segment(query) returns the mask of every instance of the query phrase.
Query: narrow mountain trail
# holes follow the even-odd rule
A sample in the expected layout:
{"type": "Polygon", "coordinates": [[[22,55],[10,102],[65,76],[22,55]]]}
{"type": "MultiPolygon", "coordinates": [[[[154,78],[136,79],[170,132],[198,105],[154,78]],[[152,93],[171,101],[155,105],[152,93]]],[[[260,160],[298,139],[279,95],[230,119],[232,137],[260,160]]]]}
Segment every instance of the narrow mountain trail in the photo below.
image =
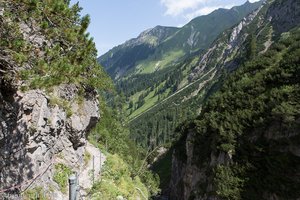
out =
{"type": "Polygon", "coordinates": [[[81,172],[79,174],[79,178],[80,196],[84,199],[89,199],[87,195],[88,195],[88,190],[92,187],[93,183],[93,168],[94,170],[94,181],[96,181],[100,179],[101,173],[100,173],[106,159],[106,156],[97,148],[88,142],[87,141],[86,150],[90,155],[90,158],[88,162],[83,168],[81,172]]]}
{"type": "Polygon", "coordinates": [[[169,99],[186,89],[200,81],[205,77],[211,73],[215,68],[213,68],[206,73],[201,76],[202,77],[193,82],[185,86],[177,91],[173,94],[164,99],[160,102],[154,105],[146,110],[140,114],[136,116],[128,121],[129,123],[133,121],[142,115],[148,112],[159,105],[163,104],[165,102],[169,99]]]}
{"type": "Polygon", "coordinates": [[[184,90],[200,81],[202,78],[206,76],[214,70],[216,68],[214,68],[210,70],[206,73],[199,79],[185,86],[176,92],[165,99],[160,103],[163,103],[169,99],[176,95],[184,90]]]}

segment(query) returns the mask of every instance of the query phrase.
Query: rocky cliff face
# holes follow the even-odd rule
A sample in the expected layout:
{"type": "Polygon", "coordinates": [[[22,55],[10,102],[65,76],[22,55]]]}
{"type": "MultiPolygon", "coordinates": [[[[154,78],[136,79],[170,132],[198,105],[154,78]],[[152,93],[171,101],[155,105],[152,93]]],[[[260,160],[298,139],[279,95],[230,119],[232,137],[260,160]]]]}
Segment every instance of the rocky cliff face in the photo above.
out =
{"type": "MultiPolygon", "coordinates": [[[[234,61],[242,51],[244,51],[243,45],[248,36],[247,29],[249,29],[249,26],[257,16],[261,10],[263,6],[261,6],[239,22],[239,23],[232,28],[222,33],[221,35],[214,43],[201,57],[200,61],[196,67],[190,72],[189,76],[189,80],[192,81],[197,80],[203,73],[209,71],[207,70],[215,69],[219,70],[231,68],[234,69],[238,66],[234,61]]],[[[261,19],[261,23],[257,24],[257,29],[264,29],[265,23],[261,19]]]]}
{"type": "MultiPolygon", "coordinates": [[[[80,34],[81,22],[77,13],[80,9],[76,5],[72,8],[64,1],[49,2],[1,1],[0,6],[0,132],[0,199],[22,199],[25,193],[36,188],[43,191],[44,195],[50,199],[67,199],[67,192],[62,192],[61,186],[54,179],[59,164],[69,167],[70,171],[78,172],[84,168],[84,158],[87,134],[100,119],[100,115],[98,97],[94,87],[83,81],[88,79],[89,71],[93,71],[97,59],[85,55],[96,55],[93,49],[93,43],[87,41],[83,28],[80,34]],[[48,82],[52,82],[51,86],[46,84],[32,86],[32,81],[49,77],[48,82]],[[81,48],[83,43],[90,44],[88,52],[81,48]],[[36,18],[35,14],[39,15],[41,9],[47,17],[36,18]],[[66,14],[70,17],[67,22],[58,16],[66,14]],[[69,73],[80,70],[69,76],[62,75],[64,69],[69,73]],[[23,73],[28,73],[31,77],[27,79],[21,77],[23,73]],[[59,61],[58,68],[55,68],[55,61],[59,61]],[[68,30],[66,31],[64,25],[68,26],[68,30]],[[61,75],[61,81],[56,82],[61,75]],[[84,75],[84,79],[79,78],[84,75]]],[[[98,78],[94,72],[93,78],[98,78]]],[[[63,178],[67,182],[67,178],[63,178]]]]}
{"type": "Polygon", "coordinates": [[[187,134],[185,141],[185,145],[184,147],[186,151],[184,152],[176,152],[175,148],[172,158],[172,175],[170,183],[170,190],[172,191],[170,194],[170,199],[189,199],[193,191],[197,189],[198,185],[197,185],[200,180],[204,178],[205,174],[193,162],[194,146],[192,140],[195,134],[191,132],[187,134]],[[180,153],[182,157],[180,159],[180,153]]]}
{"type": "Polygon", "coordinates": [[[0,128],[1,156],[1,192],[0,196],[13,193],[17,194],[30,186],[39,186],[48,191],[47,195],[51,196],[55,199],[62,198],[57,184],[53,181],[54,169],[55,164],[62,163],[70,167],[75,171],[82,167],[86,141],[86,134],[96,123],[100,118],[98,105],[98,101],[94,93],[87,93],[83,101],[79,103],[75,99],[77,89],[75,85],[61,85],[50,95],[41,90],[31,90],[24,92],[18,90],[9,94],[4,92],[1,87],[0,100],[0,117],[1,123],[0,128]],[[71,106],[68,111],[64,108],[59,106],[59,102],[53,102],[55,97],[60,101],[69,101],[71,106]],[[51,186],[54,188],[52,192],[48,190],[51,186]]]}

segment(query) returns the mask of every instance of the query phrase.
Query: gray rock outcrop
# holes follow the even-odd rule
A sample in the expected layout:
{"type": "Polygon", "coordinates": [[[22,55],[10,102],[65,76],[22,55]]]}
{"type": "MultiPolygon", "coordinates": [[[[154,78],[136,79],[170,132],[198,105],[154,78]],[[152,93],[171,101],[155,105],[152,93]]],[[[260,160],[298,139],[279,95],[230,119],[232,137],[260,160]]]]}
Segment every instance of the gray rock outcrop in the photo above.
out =
{"type": "Polygon", "coordinates": [[[97,98],[95,93],[86,93],[84,98],[81,102],[76,99],[77,89],[75,85],[62,85],[54,89],[53,93],[47,94],[41,90],[30,90],[25,92],[17,91],[11,94],[5,93],[1,89],[0,98],[0,146],[1,154],[0,179],[2,194],[18,194],[29,186],[34,185],[41,187],[47,192],[47,196],[57,199],[64,199],[64,194],[60,193],[58,185],[53,180],[54,168],[57,163],[62,163],[70,167],[75,171],[81,167],[85,150],[86,138],[87,132],[96,124],[100,117],[97,98]],[[67,102],[70,107],[63,107],[61,102],[67,102]],[[54,188],[53,191],[49,191],[50,186],[54,188]]]}

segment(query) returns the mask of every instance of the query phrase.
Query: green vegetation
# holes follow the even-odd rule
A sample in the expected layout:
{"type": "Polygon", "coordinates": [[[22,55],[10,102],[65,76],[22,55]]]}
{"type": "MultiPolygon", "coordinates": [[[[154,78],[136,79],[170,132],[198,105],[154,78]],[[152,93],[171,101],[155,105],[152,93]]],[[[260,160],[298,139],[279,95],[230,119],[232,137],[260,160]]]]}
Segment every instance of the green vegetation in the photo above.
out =
{"type": "Polygon", "coordinates": [[[148,59],[140,63],[138,63],[140,70],[136,70],[138,71],[134,73],[136,74],[141,73],[143,74],[152,73],[156,71],[160,70],[171,65],[177,59],[183,56],[184,54],[184,52],[179,50],[177,51],[173,51],[169,52],[161,59],[156,60],[150,59],[148,59]]]}
{"type": "Polygon", "coordinates": [[[72,174],[72,169],[67,166],[61,163],[55,165],[55,170],[54,174],[53,179],[58,185],[63,193],[65,193],[67,192],[68,184],[68,179],[71,174],[72,174]]]}
{"type": "Polygon", "coordinates": [[[241,199],[240,191],[243,186],[243,184],[244,180],[240,179],[237,175],[238,175],[235,171],[239,170],[231,166],[231,167],[226,166],[222,165],[218,165],[216,168],[214,181],[216,186],[217,191],[217,195],[225,199],[236,200],[241,199]]]}
{"type": "Polygon", "coordinates": [[[115,155],[109,155],[104,166],[102,173],[101,180],[94,184],[91,191],[92,195],[92,199],[115,199],[119,196],[131,200],[138,199],[136,198],[143,199],[149,199],[150,195],[147,188],[142,182],[138,176],[132,177],[132,172],[131,174],[130,166],[122,160],[119,156],[115,155]]]}
{"type": "MultiPolygon", "coordinates": [[[[199,91],[199,94],[192,98],[188,99],[186,97],[190,96],[192,92],[196,90],[202,82],[208,79],[212,74],[212,72],[207,75],[201,78],[194,84],[171,97],[166,100],[162,99],[154,105],[150,107],[151,101],[147,100],[144,105],[140,108],[133,112],[131,116],[135,116],[140,113],[137,118],[132,118],[129,124],[131,136],[138,144],[144,147],[149,147],[153,149],[157,146],[167,146],[171,144],[177,138],[175,131],[176,127],[180,124],[186,120],[191,120],[195,118],[199,113],[199,109],[205,99],[207,93],[214,82],[208,83],[207,82],[206,87],[199,91]],[[142,108],[147,108],[148,105],[150,109],[141,112],[142,108]]],[[[163,96],[166,93],[162,93],[163,96]]]]}
{"type": "Polygon", "coordinates": [[[35,188],[27,190],[22,194],[22,198],[25,200],[51,200],[45,195],[47,195],[42,187],[35,187],[35,188]]]}
{"type": "MultiPolygon", "coordinates": [[[[202,105],[210,95],[216,91],[226,77],[228,73],[236,68],[247,60],[255,57],[257,53],[265,49],[264,42],[270,38],[270,23],[264,22],[258,29],[259,15],[250,26],[244,28],[246,32],[250,33],[245,42],[238,45],[242,48],[235,48],[230,54],[223,54],[227,51],[231,30],[230,29],[221,34],[211,46],[215,45],[218,47],[211,51],[206,60],[199,65],[207,51],[198,51],[188,55],[180,59],[174,57],[170,67],[164,67],[157,71],[153,70],[152,73],[138,73],[134,70],[130,71],[129,75],[116,81],[118,90],[124,93],[126,104],[123,111],[129,120],[129,125],[130,135],[140,146],[154,148],[160,145],[169,145],[175,137],[174,130],[178,125],[186,120],[190,120],[196,117],[200,112],[202,105]],[[206,63],[206,67],[200,70],[204,64],[202,63],[206,63]],[[210,77],[214,74],[216,76],[210,77]]],[[[158,55],[154,55],[155,58],[151,65],[152,69],[155,64],[162,65],[156,62],[162,58],[158,55]]],[[[144,61],[140,61],[137,70],[144,70],[141,65],[144,61]]],[[[201,18],[191,22],[195,26],[201,18]]],[[[260,13],[260,17],[264,16],[267,9],[260,13]]],[[[188,32],[189,26],[181,28],[188,32]]],[[[152,55],[146,61],[152,61],[152,55]]],[[[171,52],[176,52],[173,48],[171,52]]],[[[145,68],[149,71],[150,67],[145,68]]],[[[168,41],[173,38],[168,38],[168,41]]]]}
{"type": "MultiPolygon", "coordinates": [[[[206,93],[213,84],[214,80],[207,84],[196,96],[190,97],[190,94],[196,91],[199,86],[200,82],[172,97],[161,104],[162,101],[197,79],[204,81],[209,77],[191,77],[190,75],[198,65],[207,48],[211,45],[221,32],[233,26],[246,16],[251,11],[260,6],[262,2],[258,2],[254,4],[245,4],[229,11],[219,10],[207,16],[202,16],[195,19],[183,27],[178,29],[163,27],[158,28],[160,34],[156,35],[153,33],[157,28],[150,31],[149,35],[153,34],[157,37],[159,42],[152,46],[142,43],[134,43],[134,39],[123,45],[118,46],[99,58],[99,62],[103,64],[108,73],[114,78],[117,86],[118,92],[124,94],[125,102],[123,106],[124,110],[124,114],[129,121],[129,125],[130,137],[138,144],[144,147],[154,148],[158,145],[165,145],[174,139],[174,129],[181,123],[186,120],[192,119],[198,115],[202,104],[206,97],[206,93]]],[[[227,44],[219,47],[220,52],[215,53],[213,58],[210,59],[203,73],[223,62],[218,60],[223,50],[227,49],[227,44]]],[[[227,42],[229,36],[227,35],[222,40],[227,42]]],[[[137,40],[142,41],[145,35],[137,40]]],[[[215,79],[219,77],[218,73],[215,79]]]]}
{"type": "MultiPolygon", "coordinates": [[[[279,33],[272,29],[277,21],[262,20],[268,15],[269,3],[266,4],[250,24],[244,27],[236,41],[237,45],[230,53],[228,49],[229,41],[232,29],[228,29],[212,43],[218,47],[212,50],[205,61],[206,67],[198,64],[207,51],[197,51],[180,59],[174,59],[170,67],[158,67],[162,64],[157,62],[169,51],[155,52],[145,59],[133,64],[130,69],[124,68],[128,75],[116,81],[118,90],[124,93],[123,99],[128,105],[119,106],[119,112],[128,117],[130,134],[126,134],[137,144],[146,149],[154,149],[158,146],[170,147],[173,141],[181,135],[174,130],[183,122],[192,120],[201,112],[202,106],[206,104],[202,112],[205,120],[199,120],[189,128],[196,127],[198,134],[196,140],[195,161],[199,166],[207,167],[210,156],[213,151],[218,158],[218,154],[242,160],[236,163],[224,163],[206,171],[214,185],[213,194],[226,199],[236,199],[247,198],[251,192],[246,189],[252,181],[249,177],[253,168],[260,168],[264,165],[271,167],[267,160],[261,161],[262,164],[244,162],[240,151],[251,152],[253,146],[258,149],[262,149],[252,144],[250,149],[239,147],[246,145],[239,143],[249,131],[265,123],[264,117],[269,114],[277,100],[269,101],[269,93],[273,91],[268,83],[278,85],[269,80],[265,81],[266,76],[275,77],[282,72],[276,71],[282,68],[280,64],[285,58],[290,48],[290,44],[284,44],[291,38],[289,33],[283,34],[282,41],[273,45],[271,49],[265,55],[261,55],[268,47],[272,43],[277,41],[279,33]],[[220,87],[224,88],[207,103],[208,97],[215,93],[220,87]],[[238,70],[231,76],[229,74],[241,66],[249,71],[238,70]],[[222,98],[224,90],[229,91],[222,98]],[[189,87],[183,88],[190,83],[189,87]],[[223,89],[229,85],[231,87],[223,89]],[[235,79],[231,77],[239,77],[235,79]]],[[[170,178],[166,168],[170,165],[170,154],[156,164],[152,169],[159,174],[162,188],[167,185],[170,178]]],[[[286,103],[272,112],[286,112],[285,121],[295,122],[295,110],[291,104],[286,103]]],[[[204,179],[200,186],[200,193],[205,191],[207,184],[204,179]]],[[[179,157],[185,160],[184,148],[176,154],[183,153],[179,157]]],[[[276,164],[284,161],[280,155],[277,161],[271,163],[276,164]]],[[[109,66],[109,73],[114,74],[113,66],[109,66]]],[[[172,46],[172,38],[168,37],[167,42],[172,46]]],[[[293,91],[289,86],[285,89],[288,93],[293,91]]],[[[258,196],[252,195],[253,199],[260,199],[259,193],[258,196]]],[[[289,164],[293,156],[287,155],[289,164]]],[[[185,31],[190,34],[188,27],[184,27],[185,31]]],[[[259,139],[258,144],[266,142],[259,139]]],[[[288,98],[283,94],[282,99],[288,98]]],[[[282,181],[287,184],[287,179],[282,181]]],[[[273,186],[279,190],[279,186],[273,186]]],[[[262,175],[260,171],[257,176],[262,175]]],[[[262,183],[257,184],[263,187],[262,183]]],[[[255,185],[255,181],[250,185],[255,185]]]]}
{"type": "Polygon", "coordinates": [[[91,159],[91,154],[86,150],[84,154],[84,164],[86,167],[91,159]]]}
{"type": "MultiPolygon", "coordinates": [[[[141,44],[123,49],[117,48],[113,52],[120,50],[120,59],[116,59],[111,66],[106,66],[110,74],[115,78],[117,67],[125,70],[125,76],[117,80],[117,87],[124,95],[118,96],[102,91],[111,89],[111,82],[97,62],[94,41],[86,32],[89,22],[89,16],[80,17],[78,3],[71,7],[68,0],[43,1],[33,0],[3,0],[0,4],[4,9],[4,17],[0,16],[1,25],[0,38],[0,62],[6,63],[0,73],[2,83],[23,80],[22,90],[44,88],[51,96],[54,86],[62,84],[75,84],[79,91],[75,99],[81,104],[85,93],[96,87],[101,95],[100,102],[101,120],[89,135],[89,140],[107,155],[107,160],[103,170],[101,179],[96,182],[90,192],[94,199],[114,199],[121,196],[127,199],[148,198],[158,193],[159,175],[161,188],[166,188],[170,179],[170,170],[172,155],[171,150],[151,168],[157,175],[150,171],[147,167],[152,156],[152,150],[159,146],[170,147],[179,136],[183,138],[175,145],[177,158],[185,163],[187,159],[184,140],[188,131],[195,131],[193,164],[203,168],[208,178],[200,180],[198,194],[204,194],[209,181],[213,184],[210,194],[225,199],[261,199],[269,195],[275,194],[280,198],[296,199],[300,194],[298,173],[300,166],[299,157],[285,146],[299,147],[300,89],[299,76],[300,30],[296,29],[279,37],[275,25],[267,20],[259,21],[268,11],[267,5],[250,25],[242,30],[246,39],[226,57],[230,30],[226,31],[218,38],[218,34],[236,23],[261,3],[240,7],[227,12],[221,9],[208,16],[203,16],[193,20],[181,29],[172,28],[161,38],[151,35],[141,44]],[[217,48],[211,52],[205,63],[205,67],[199,64],[210,44],[217,44],[217,48]],[[201,115],[193,123],[174,131],[182,122],[193,120],[201,111],[201,115]],[[217,158],[223,158],[224,162],[211,162],[212,154],[217,158]],[[272,41],[276,43],[264,54],[260,55],[272,41]],[[35,27],[27,34],[27,27],[35,27]],[[33,35],[35,39],[30,39],[27,35],[33,35]],[[227,73],[236,70],[232,76],[227,73]],[[129,119],[129,127],[124,117],[129,119]]],[[[56,165],[53,179],[59,186],[62,192],[66,194],[68,177],[72,172],[70,168],[61,163],[56,165]]],[[[57,105],[65,110],[68,118],[73,114],[69,101],[50,96],[50,105],[57,105]]],[[[25,193],[27,199],[36,199],[35,194],[41,194],[44,190],[38,187],[25,193]]],[[[92,155],[85,151],[84,160],[86,166],[92,155]]],[[[105,63],[109,62],[107,53],[101,60],[105,63]]],[[[36,127],[29,127],[30,132],[36,132],[36,127]]]]}
{"type": "Polygon", "coordinates": [[[82,9],[76,4],[69,8],[69,1],[62,0],[50,1],[22,0],[11,1],[5,0],[1,2],[1,7],[4,8],[4,17],[0,33],[1,55],[1,59],[10,58],[14,61],[6,66],[15,65],[20,66],[20,70],[17,71],[18,75],[16,77],[23,80],[26,80],[28,88],[47,88],[64,83],[74,83],[79,87],[88,87],[107,88],[111,82],[96,60],[97,52],[93,40],[86,31],[90,20],[88,15],[80,18],[79,11],[82,9]],[[26,34],[26,28],[32,26],[36,27],[26,34]],[[25,34],[35,36],[36,40],[28,38],[25,34]],[[43,44],[39,44],[39,39],[43,41],[43,44]]]}
{"type": "Polygon", "coordinates": [[[200,51],[190,55],[185,59],[177,61],[169,68],[165,68],[155,72],[147,74],[137,74],[126,77],[117,81],[117,86],[121,92],[124,92],[125,99],[127,103],[124,107],[126,116],[129,120],[129,128],[131,137],[141,146],[154,148],[160,145],[169,145],[176,136],[173,131],[178,125],[187,120],[191,120],[199,114],[202,106],[209,96],[219,89],[220,86],[229,74],[249,59],[254,59],[258,54],[266,49],[265,42],[269,40],[269,45],[273,39],[271,34],[273,31],[269,21],[261,21],[268,11],[269,5],[267,3],[249,25],[244,27],[242,33],[246,40],[241,42],[229,53],[223,53],[228,51],[229,38],[233,29],[229,29],[219,36],[212,45],[217,47],[210,51],[206,60],[199,65],[207,51],[200,51]],[[206,66],[199,72],[202,67],[206,62],[206,66]],[[194,76],[194,72],[199,73],[194,76]],[[214,74],[216,76],[210,77],[214,74]],[[185,88],[188,84],[190,86],[185,88]]]}
{"type": "MultiPolygon", "coordinates": [[[[266,53],[252,60],[247,62],[227,79],[219,91],[209,99],[196,121],[191,125],[197,133],[195,140],[195,161],[200,166],[206,166],[210,159],[211,152],[217,157],[221,155],[227,156],[227,161],[216,166],[212,172],[207,168],[207,176],[213,178],[215,190],[214,194],[224,199],[264,199],[268,195],[275,195],[281,199],[296,199],[300,194],[297,188],[300,183],[296,173],[300,166],[300,159],[288,150],[283,150],[288,146],[298,146],[300,141],[298,131],[300,127],[299,121],[300,115],[300,67],[299,63],[300,47],[300,29],[294,29],[288,34],[283,34],[280,40],[274,44],[266,53]]],[[[201,180],[199,184],[206,184],[205,180],[201,180]]],[[[205,192],[202,187],[199,192],[205,192]]]]}
{"type": "Polygon", "coordinates": [[[92,193],[95,194],[95,198],[102,198],[112,196],[115,198],[119,195],[124,195],[127,197],[134,198],[130,194],[134,195],[138,194],[140,189],[148,196],[154,195],[159,192],[158,186],[159,184],[159,180],[158,176],[150,172],[147,168],[147,164],[144,160],[147,156],[147,151],[137,146],[135,142],[129,137],[129,132],[127,127],[123,125],[124,121],[120,113],[122,105],[121,101],[119,97],[110,100],[114,105],[107,106],[105,102],[110,102],[107,100],[100,99],[100,109],[102,118],[95,128],[91,132],[89,136],[89,140],[105,152],[109,152],[105,170],[107,174],[105,181],[102,178],[93,188],[92,193]],[[131,192],[127,193],[124,189],[126,188],[131,192]],[[115,171],[110,171],[113,167],[115,171]],[[109,185],[106,181],[110,181],[109,185]],[[124,183],[128,181],[128,185],[124,183]],[[124,172],[117,172],[124,170],[124,172]]]}
{"type": "Polygon", "coordinates": [[[71,107],[70,102],[64,99],[54,96],[50,96],[49,103],[50,106],[55,107],[53,106],[58,106],[66,111],[67,116],[69,119],[73,113],[71,107]]]}
{"type": "Polygon", "coordinates": [[[172,166],[172,157],[173,149],[170,149],[166,154],[159,158],[159,160],[153,163],[151,167],[152,170],[156,173],[157,173],[160,179],[160,187],[161,189],[165,189],[169,187],[169,184],[171,176],[171,170],[170,170],[172,166]]]}

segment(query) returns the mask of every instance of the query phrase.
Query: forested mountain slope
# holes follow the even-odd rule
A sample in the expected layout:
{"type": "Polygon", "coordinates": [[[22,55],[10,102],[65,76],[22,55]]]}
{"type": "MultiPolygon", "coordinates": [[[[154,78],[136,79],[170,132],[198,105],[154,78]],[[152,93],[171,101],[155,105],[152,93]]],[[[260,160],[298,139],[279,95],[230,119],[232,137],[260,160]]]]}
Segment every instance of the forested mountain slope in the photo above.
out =
{"type": "MultiPolygon", "coordinates": [[[[190,120],[197,116],[202,111],[201,107],[207,100],[210,95],[217,91],[227,77],[246,62],[255,58],[263,54],[269,49],[271,44],[278,41],[282,33],[298,26],[300,21],[299,9],[299,2],[290,0],[292,1],[268,1],[258,10],[251,14],[237,25],[221,34],[219,37],[209,49],[198,57],[198,61],[190,71],[188,71],[190,83],[188,87],[184,87],[169,98],[131,121],[131,128],[137,141],[145,146],[150,145],[152,148],[169,142],[180,134],[173,131],[179,123],[185,120],[190,120]]],[[[162,180],[162,187],[166,189],[169,176],[166,165],[170,164],[172,156],[169,152],[164,159],[154,165],[154,170],[159,173],[162,180]]],[[[188,61],[183,66],[187,66],[194,61],[188,61]]],[[[175,189],[181,191],[180,187],[175,189]]],[[[176,168],[181,168],[182,164],[176,168]]],[[[177,130],[181,130],[180,126],[177,130]]]]}
{"type": "MultiPolygon", "coordinates": [[[[266,2],[263,6],[253,12],[236,25],[220,34],[214,42],[206,51],[190,57],[176,65],[175,70],[165,70],[166,74],[164,76],[165,84],[160,85],[158,89],[151,88],[143,93],[146,105],[142,105],[137,111],[133,112],[133,116],[130,120],[130,125],[133,137],[140,143],[145,146],[155,146],[165,144],[171,141],[174,137],[174,131],[177,125],[188,119],[192,119],[199,114],[201,110],[201,106],[208,96],[215,91],[222,80],[226,78],[227,74],[234,70],[244,62],[257,54],[266,50],[273,41],[272,34],[276,34],[277,31],[273,31],[268,13],[270,3],[266,2]],[[136,113],[139,109],[144,111],[136,113]],[[157,97],[152,97],[152,95],[157,95],[157,97]],[[154,101],[157,103],[150,104],[154,101]]],[[[162,73],[156,73],[157,77],[162,76],[162,73]]],[[[144,100],[139,98],[139,102],[144,100]]]]}
{"type": "MultiPolygon", "coordinates": [[[[299,173],[300,167],[299,141],[300,133],[300,75],[300,31],[299,26],[290,31],[282,33],[279,40],[274,43],[269,50],[248,62],[227,78],[219,91],[208,100],[199,117],[193,122],[181,127],[183,136],[176,146],[172,164],[171,199],[281,199],[299,199],[300,179],[299,173]]],[[[272,11],[296,11],[299,3],[291,0],[276,1],[271,7],[272,11]]],[[[299,13],[293,13],[292,15],[299,18],[299,13]]]]}
{"type": "MultiPolygon", "coordinates": [[[[182,28],[177,30],[172,36],[166,37],[166,34],[159,34],[167,38],[156,46],[152,44],[156,51],[167,52],[159,50],[162,46],[174,49],[175,47],[169,45],[170,41],[179,41],[172,44],[186,53],[183,59],[179,59],[181,55],[177,55],[169,57],[163,53],[161,56],[170,60],[172,67],[159,67],[159,63],[148,62],[149,69],[155,67],[157,70],[139,73],[133,76],[134,72],[127,76],[116,80],[116,84],[120,91],[124,93],[126,103],[124,106],[125,114],[129,119],[130,129],[132,137],[139,143],[144,146],[155,146],[167,143],[173,138],[172,134],[176,126],[185,120],[195,117],[199,112],[201,104],[214,80],[222,74],[221,69],[221,63],[225,63],[229,65],[229,61],[233,60],[239,52],[245,52],[244,48],[238,48],[246,41],[247,34],[241,34],[241,29],[248,25],[253,20],[257,13],[252,14],[251,16],[243,19],[248,14],[260,6],[262,2],[252,4],[248,2],[245,4],[228,10],[224,9],[220,9],[206,16],[199,17],[193,20],[182,28]],[[195,28],[200,31],[194,39],[201,38],[201,42],[195,42],[196,45],[187,49],[185,43],[190,31],[195,28]],[[243,20],[235,30],[230,30],[224,33],[222,38],[219,37],[218,42],[212,42],[221,32],[239,22],[242,18],[243,20]],[[209,40],[204,44],[202,36],[207,38],[205,30],[210,28],[217,29],[209,40]],[[219,50],[218,45],[222,45],[223,51],[219,50]],[[207,20],[215,23],[205,23],[207,20]],[[209,50],[205,49],[210,46],[209,50]],[[201,50],[199,45],[202,45],[201,50]],[[179,39],[182,37],[186,39],[179,39]]],[[[131,41],[136,41],[130,43],[134,44],[138,41],[144,41],[143,38],[150,38],[149,34],[158,36],[157,31],[148,31],[140,37],[131,41]]],[[[116,55],[115,59],[111,58],[109,62],[122,61],[117,52],[111,52],[110,56],[116,55]]],[[[122,49],[122,46],[128,46],[130,41],[122,45],[113,49],[122,49]]],[[[152,30],[161,30],[165,30],[165,27],[157,27],[152,30]]],[[[102,57],[108,59],[109,52],[102,57]]],[[[106,69],[110,70],[112,66],[106,66],[106,69]]],[[[234,68],[234,64],[230,64],[230,68],[234,68]]],[[[259,25],[261,29],[264,25],[259,25]]],[[[140,67],[143,70],[147,68],[140,67]]],[[[131,51],[123,51],[127,53],[131,51]]]]}
{"type": "Polygon", "coordinates": [[[219,91],[208,99],[196,120],[192,120],[177,128],[178,134],[183,136],[173,148],[172,169],[170,188],[171,199],[298,199],[300,182],[299,172],[300,168],[299,141],[300,119],[299,73],[300,67],[299,62],[300,48],[300,2],[293,0],[279,0],[277,1],[269,1],[260,11],[263,15],[257,14],[258,18],[251,23],[245,33],[255,39],[245,43],[245,47],[250,47],[245,55],[237,58],[244,60],[239,68],[225,79],[219,91]],[[272,37],[261,38],[263,32],[271,33],[272,37]],[[256,24],[264,24],[262,29],[256,24]],[[268,19],[262,23],[261,19],[268,19]]]}

